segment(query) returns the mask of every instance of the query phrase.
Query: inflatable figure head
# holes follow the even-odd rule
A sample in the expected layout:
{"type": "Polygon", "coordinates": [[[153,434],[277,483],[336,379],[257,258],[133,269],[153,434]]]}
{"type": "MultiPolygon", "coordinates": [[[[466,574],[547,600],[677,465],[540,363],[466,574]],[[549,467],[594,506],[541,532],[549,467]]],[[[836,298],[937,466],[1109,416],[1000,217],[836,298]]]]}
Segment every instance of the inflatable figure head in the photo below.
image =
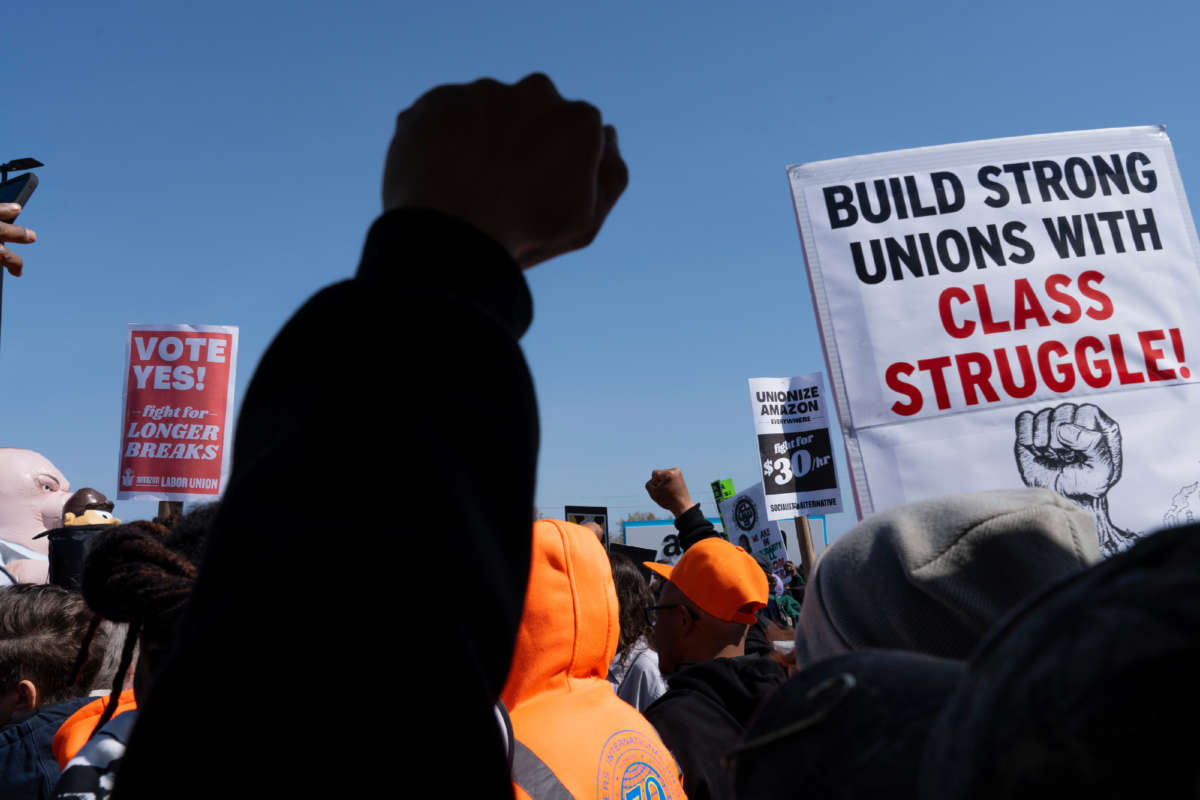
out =
{"type": "Polygon", "coordinates": [[[102,493],[90,487],[84,487],[75,492],[66,502],[63,508],[62,525],[67,526],[104,525],[115,525],[120,524],[121,520],[111,515],[115,505],[102,493]]]}
{"type": "Polygon", "coordinates": [[[45,530],[60,527],[64,505],[71,494],[69,482],[47,458],[34,451],[15,448],[0,448],[0,539],[43,555],[47,552],[48,543],[45,538],[36,541],[33,537],[45,530]]]}

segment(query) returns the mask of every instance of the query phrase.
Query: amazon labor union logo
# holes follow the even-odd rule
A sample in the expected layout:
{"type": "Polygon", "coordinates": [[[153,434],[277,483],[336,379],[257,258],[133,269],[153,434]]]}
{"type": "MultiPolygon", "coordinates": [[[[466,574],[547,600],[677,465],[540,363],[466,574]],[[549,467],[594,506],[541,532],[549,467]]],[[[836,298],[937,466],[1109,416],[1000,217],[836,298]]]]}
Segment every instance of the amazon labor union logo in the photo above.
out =
{"type": "Polygon", "coordinates": [[[758,520],[757,510],[753,501],[747,497],[741,497],[735,505],[734,514],[734,520],[740,530],[747,531],[753,530],[758,520]]]}
{"type": "Polygon", "coordinates": [[[673,800],[681,797],[673,759],[649,737],[635,730],[622,730],[611,735],[603,747],[598,770],[596,797],[600,800],[673,800]]]}

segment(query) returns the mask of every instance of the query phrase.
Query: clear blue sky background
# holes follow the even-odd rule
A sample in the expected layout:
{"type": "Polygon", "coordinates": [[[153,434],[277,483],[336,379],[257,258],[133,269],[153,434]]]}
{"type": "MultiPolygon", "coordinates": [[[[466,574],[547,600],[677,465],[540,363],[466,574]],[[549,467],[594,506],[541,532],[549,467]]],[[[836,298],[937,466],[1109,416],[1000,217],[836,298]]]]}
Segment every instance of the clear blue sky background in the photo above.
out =
{"type": "MultiPolygon", "coordinates": [[[[115,495],[125,326],[129,321],[240,325],[238,402],[265,346],[293,310],[319,287],[352,274],[366,228],[378,211],[379,174],[394,115],[432,85],[490,76],[511,82],[536,69],[549,73],[565,96],[589,99],[618,128],[631,186],[593,246],[528,272],[535,300],[535,323],[524,344],[541,399],[542,445],[537,501],[543,513],[558,515],[564,503],[608,505],[614,516],[653,508],[641,488],[653,466],[680,466],[712,515],[710,480],[731,476],[740,490],[759,479],[746,379],[824,370],[784,168],[788,164],[899,148],[1031,133],[1155,123],[1168,125],[1186,186],[1200,186],[1200,105],[1195,101],[1197,13],[1192,3],[1034,2],[984,3],[648,3],[482,2],[313,4],[301,2],[47,2],[6,4],[0,58],[7,91],[0,130],[0,160],[31,155],[46,162],[41,186],[21,220],[38,231],[40,242],[24,249],[26,276],[5,281],[0,366],[0,444],[41,450],[73,481],[115,495]]],[[[333,464],[313,478],[313,502],[345,503],[350,517],[373,513],[389,478],[357,473],[354,464],[333,464]]],[[[404,353],[422,343],[398,340],[379,352],[379,375],[408,380],[404,353]]],[[[153,515],[153,502],[122,502],[116,512],[126,519],[153,515]]],[[[370,423],[346,414],[346,436],[371,436],[370,423]]],[[[331,351],[315,356],[314,368],[346,345],[331,331],[331,351]]],[[[831,534],[853,524],[849,513],[830,517],[831,534]]],[[[505,463],[495,460],[496,480],[505,481],[505,463]]],[[[476,458],[496,459],[483,442],[476,458]]],[[[345,387],[350,413],[356,387],[345,387]]]]}

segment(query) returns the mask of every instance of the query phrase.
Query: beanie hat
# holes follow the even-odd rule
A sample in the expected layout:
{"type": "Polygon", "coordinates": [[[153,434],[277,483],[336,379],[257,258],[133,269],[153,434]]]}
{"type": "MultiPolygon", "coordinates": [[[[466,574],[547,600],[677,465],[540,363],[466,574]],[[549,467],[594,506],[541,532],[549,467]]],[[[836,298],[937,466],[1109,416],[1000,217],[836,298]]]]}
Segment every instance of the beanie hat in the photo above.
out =
{"type": "Polygon", "coordinates": [[[753,557],[742,548],[716,536],[701,540],[690,547],[673,567],[653,562],[643,562],[645,566],[671,582],[694,603],[711,616],[727,621],[750,625],[757,621],[756,612],[767,605],[768,588],[765,574],[753,557]]]}
{"type": "Polygon", "coordinates": [[[949,658],[965,659],[985,632],[1010,609],[1063,576],[1077,572],[1100,560],[1093,517],[1048,489],[1020,489],[953,495],[909,504],[867,518],[844,534],[823,553],[808,584],[796,634],[796,661],[801,666],[842,652],[872,648],[903,649],[949,658]]]}

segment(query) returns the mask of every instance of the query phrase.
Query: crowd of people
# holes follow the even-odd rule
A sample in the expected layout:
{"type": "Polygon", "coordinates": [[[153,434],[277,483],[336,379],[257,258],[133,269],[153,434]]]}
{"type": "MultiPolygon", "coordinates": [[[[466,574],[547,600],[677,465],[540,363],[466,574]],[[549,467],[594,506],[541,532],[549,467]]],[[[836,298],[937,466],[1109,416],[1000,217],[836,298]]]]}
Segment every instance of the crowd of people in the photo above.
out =
{"type": "MultiPolygon", "coordinates": [[[[646,487],[650,498],[673,514],[683,555],[673,565],[611,557],[594,531],[565,521],[531,519],[539,428],[533,388],[518,342],[533,314],[522,270],[590,243],[629,181],[614,131],[590,103],[564,100],[547,77],[534,74],[511,86],[488,80],[434,88],[398,117],[383,176],[383,213],[370,230],[356,275],[310,298],[277,335],[254,375],[238,421],[231,478],[221,501],[178,519],[111,525],[92,540],[77,591],[27,582],[0,589],[0,798],[347,797],[435,790],[454,796],[552,798],[977,798],[1194,796],[1200,779],[1189,753],[1200,618],[1200,542],[1194,524],[1164,531],[1102,562],[1093,518],[1050,489],[1003,490],[920,501],[869,517],[831,544],[819,561],[777,576],[707,523],[678,469],[655,469],[646,487]],[[421,485],[431,517],[355,525],[338,509],[297,500],[334,457],[387,485],[421,485]],[[437,385],[469,368],[490,391],[488,400],[385,389],[369,348],[350,348],[318,376],[305,364],[331,331],[350,339],[411,341],[405,373],[437,385]],[[428,425],[384,428],[373,439],[346,437],[332,422],[344,410],[348,385],[358,414],[432,420],[428,425]],[[489,430],[491,460],[462,459],[478,429],[489,430]],[[351,551],[368,553],[346,571],[339,560],[351,551]]],[[[26,230],[0,221],[0,242],[32,243],[26,230]]],[[[0,260],[16,275],[22,260],[2,246],[0,260]]]]}

